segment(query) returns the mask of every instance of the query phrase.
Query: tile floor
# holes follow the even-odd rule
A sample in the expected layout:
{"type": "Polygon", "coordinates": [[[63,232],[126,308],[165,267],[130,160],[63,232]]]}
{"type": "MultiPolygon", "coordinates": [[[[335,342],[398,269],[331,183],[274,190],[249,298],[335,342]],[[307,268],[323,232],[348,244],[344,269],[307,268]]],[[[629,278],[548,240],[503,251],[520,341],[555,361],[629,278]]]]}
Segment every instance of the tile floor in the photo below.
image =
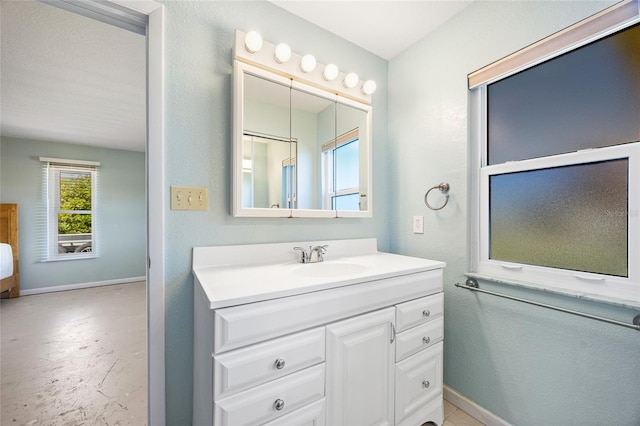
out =
{"type": "Polygon", "coordinates": [[[445,399],[444,402],[444,418],[445,418],[443,426],[484,426],[484,424],[474,418],[462,410],[445,399]]]}
{"type": "Polygon", "coordinates": [[[55,426],[78,425],[131,425],[140,426],[146,424],[146,402],[147,396],[146,373],[146,291],[144,282],[134,283],[19,297],[15,299],[2,299],[0,305],[0,332],[1,336],[0,357],[0,425],[50,425],[55,426]]]}

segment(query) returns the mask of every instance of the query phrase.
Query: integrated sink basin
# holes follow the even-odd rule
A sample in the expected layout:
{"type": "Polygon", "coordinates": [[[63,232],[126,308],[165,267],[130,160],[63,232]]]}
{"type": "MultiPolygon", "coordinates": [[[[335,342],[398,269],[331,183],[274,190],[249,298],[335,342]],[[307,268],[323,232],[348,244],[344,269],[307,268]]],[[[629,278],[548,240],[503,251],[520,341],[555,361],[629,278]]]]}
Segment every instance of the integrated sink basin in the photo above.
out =
{"type": "Polygon", "coordinates": [[[337,277],[363,273],[368,269],[365,265],[347,262],[333,261],[326,261],[322,262],[310,263],[297,265],[292,272],[297,275],[308,277],[337,277]]]}
{"type": "Polygon", "coordinates": [[[444,267],[443,262],[379,252],[376,239],[318,241],[210,247],[195,247],[193,254],[193,271],[196,283],[201,286],[210,308],[214,309],[314,292],[427,271],[444,267]],[[301,251],[294,247],[304,247],[307,259],[311,259],[312,263],[301,263],[301,251]],[[319,253],[312,249],[323,247],[322,262],[315,262],[319,253]]]}

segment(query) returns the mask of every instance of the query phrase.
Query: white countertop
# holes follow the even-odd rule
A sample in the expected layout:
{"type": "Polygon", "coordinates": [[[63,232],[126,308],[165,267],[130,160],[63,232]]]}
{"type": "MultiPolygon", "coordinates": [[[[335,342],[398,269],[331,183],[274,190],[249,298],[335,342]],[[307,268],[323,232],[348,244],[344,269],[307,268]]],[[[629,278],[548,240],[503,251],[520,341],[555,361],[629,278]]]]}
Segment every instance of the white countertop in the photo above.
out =
{"type": "Polygon", "coordinates": [[[245,252],[241,246],[195,248],[193,270],[196,285],[200,285],[204,291],[211,309],[219,308],[289,296],[409,274],[443,268],[444,262],[378,252],[375,248],[375,239],[359,240],[328,241],[329,249],[324,262],[303,264],[295,260],[296,253],[292,251],[293,246],[300,245],[304,247],[320,243],[283,243],[271,245],[250,245],[245,252]],[[368,248],[360,251],[358,256],[344,256],[349,247],[341,245],[346,241],[356,241],[361,250],[363,242],[368,248]],[[260,251],[271,253],[273,249],[285,249],[281,251],[287,255],[280,259],[273,259],[272,253],[268,263],[260,262],[260,251]],[[220,258],[230,253],[234,256],[224,259],[220,258]],[[331,257],[332,247],[338,256],[331,257]]]}

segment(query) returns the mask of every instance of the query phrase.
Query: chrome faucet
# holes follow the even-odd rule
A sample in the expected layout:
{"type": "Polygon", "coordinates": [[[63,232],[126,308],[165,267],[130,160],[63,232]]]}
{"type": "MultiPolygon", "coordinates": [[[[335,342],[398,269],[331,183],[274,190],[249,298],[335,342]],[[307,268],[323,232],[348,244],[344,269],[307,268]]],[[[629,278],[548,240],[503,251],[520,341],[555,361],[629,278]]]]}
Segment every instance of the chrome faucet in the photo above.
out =
{"type": "Polygon", "coordinates": [[[300,247],[294,247],[294,250],[299,250],[301,253],[301,263],[309,263],[311,258],[312,250],[311,246],[309,246],[309,251],[307,252],[304,248],[300,247]]]}
{"type": "Polygon", "coordinates": [[[301,253],[301,263],[311,263],[321,262],[324,260],[323,255],[326,253],[328,245],[324,245],[322,246],[316,246],[314,247],[310,246],[308,251],[301,247],[294,247],[294,250],[299,250],[301,253]],[[315,251],[316,255],[316,261],[312,262],[312,256],[315,251]]]}
{"type": "Polygon", "coordinates": [[[312,253],[316,251],[316,261],[319,262],[323,262],[324,259],[323,256],[327,251],[328,245],[325,245],[321,246],[317,246],[312,249],[312,253]]]}

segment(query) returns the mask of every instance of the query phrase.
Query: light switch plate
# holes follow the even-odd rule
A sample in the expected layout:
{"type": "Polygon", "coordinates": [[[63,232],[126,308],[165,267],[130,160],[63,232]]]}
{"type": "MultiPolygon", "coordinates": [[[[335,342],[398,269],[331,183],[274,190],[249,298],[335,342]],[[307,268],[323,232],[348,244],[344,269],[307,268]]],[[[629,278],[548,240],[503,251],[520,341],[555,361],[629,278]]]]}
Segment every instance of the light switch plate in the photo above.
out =
{"type": "Polygon", "coordinates": [[[170,187],[171,207],[172,210],[196,210],[203,211],[208,210],[208,189],[205,187],[194,187],[172,186],[170,187]]]}
{"type": "Polygon", "coordinates": [[[418,234],[423,234],[424,232],[424,217],[422,216],[414,216],[413,219],[413,233],[418,234]]]}

